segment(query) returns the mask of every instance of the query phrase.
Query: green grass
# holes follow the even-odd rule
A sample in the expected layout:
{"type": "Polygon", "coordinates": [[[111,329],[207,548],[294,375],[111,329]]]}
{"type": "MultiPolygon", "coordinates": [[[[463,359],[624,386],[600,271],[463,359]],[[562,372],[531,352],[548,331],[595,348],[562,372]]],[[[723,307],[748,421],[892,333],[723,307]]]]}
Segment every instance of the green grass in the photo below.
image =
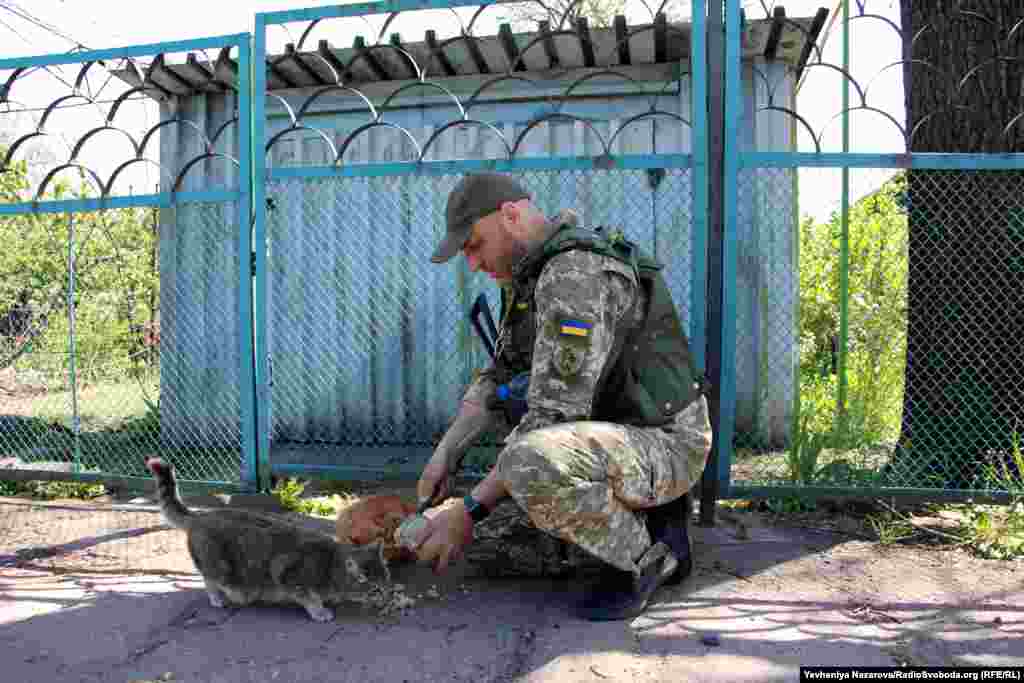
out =
{"type": "MultiPolygon", "coordinates": [[[[152,380],[141,382],[133,380],[118,381],[85,386],[78,393],[78,403],[81,431],[94,431],[115,430],[132,421],[144,417],[150,410],[151,401],[156,400],[159,393],[158,384],[152,380]]],[[[49,393],[32,404],[33,415],[49,422],[59,422],[71,429],[73,399],[71,390],[49,393]]]]}
{"type": "Polygon", "coordinates": [[[77,461],[79,466],[112,475],[147,478],[151,475],[144,465],[145,456],[158,453],[176,466],[180,480],[236,482],[239,475],[240,447],[232,441],[232,435],[224,434],[224,446],[207,445],[208,438],[195,435],[171,448],[162,440],[155,378],[141,384],[135,379],[86,386],[78,392],[80,433],[76,441],[73,430],[71,392],[63,391],[19,399],[12,411],[22,416],[13,428],[0,434],[0,458],[15,457],[26,463],[67,462],[77,461]]]}

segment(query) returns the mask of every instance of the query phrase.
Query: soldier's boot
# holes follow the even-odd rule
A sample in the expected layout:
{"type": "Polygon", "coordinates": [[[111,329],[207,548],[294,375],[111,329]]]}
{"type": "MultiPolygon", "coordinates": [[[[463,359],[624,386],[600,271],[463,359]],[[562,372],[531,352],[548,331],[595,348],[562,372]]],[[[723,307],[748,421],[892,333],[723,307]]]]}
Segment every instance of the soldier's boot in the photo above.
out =
{"type": "Polygon", "coordinates": [[[674,575],[680,565],[666,543],[657,541],[636,562],[639,568],[638,574],[609,567],[603,572],[594,588],[588,591],[576,607],[577,615],[590,621],[606,621],[631,619],[643,613],[654,593],[674,575]]]}
{"type": "Polygon", "coordinates": [[[672,502],[646,510],[646,525],[653,541],[665,543],[675,556],[678,562],[678,568],[665,584],[676,585],[689,577],[693,570],[692,543],[689,532],[693,509],[691,493],[689,491],[672,502]]]}
{"type": "Polygon", "coordinates": [[[693,572],[692,543],[689,535],[692,507],[692,496],[688,492],[672,502],[646,510],[646,525],[654,543],[637,563],[642,570],[638,576],[609,567],[603,573],[595,589],[586,595],[578,607],[578,615],[590,620],[612,620],[633,618],[643,612],[654,593],[661,585],[678,585],[693,572]]]}

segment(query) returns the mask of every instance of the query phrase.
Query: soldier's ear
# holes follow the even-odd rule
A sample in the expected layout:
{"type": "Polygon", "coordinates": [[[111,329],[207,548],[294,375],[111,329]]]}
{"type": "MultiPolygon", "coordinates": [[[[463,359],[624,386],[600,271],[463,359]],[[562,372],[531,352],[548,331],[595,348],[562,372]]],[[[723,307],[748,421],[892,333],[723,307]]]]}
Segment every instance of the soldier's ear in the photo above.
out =
{"type": "Polygon", "coordinates": [[[525,237],[526,227],[526,218],[528,215],[524,201],[519,202],[505,202],[501,207],[501,214],[509,231],[515,236],[521,238],[525,237]]]}

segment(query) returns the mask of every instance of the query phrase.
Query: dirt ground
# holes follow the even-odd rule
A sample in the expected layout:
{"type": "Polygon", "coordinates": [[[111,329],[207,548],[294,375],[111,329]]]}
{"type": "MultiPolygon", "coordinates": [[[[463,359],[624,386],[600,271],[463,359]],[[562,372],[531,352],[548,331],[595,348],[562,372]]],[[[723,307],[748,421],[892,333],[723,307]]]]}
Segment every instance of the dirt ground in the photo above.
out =
{"type": "MultiPolygon", "coordinates": [[[[210,613],[180,532],[166,527],[152,506],[115,500],[35,502],[0,498],[0,657],[14,656],[27,673],[20,680],[120,682],[156,680],[169,671],[174,681],[365,680],[559,681],[793,680],[799,665],[1024,665],[1024,562],[977,559],[964,550],[931,543],[884,546],[870,539],[862,521],[853,516],[808,515],[780,520],[768,514],[724,510],[716,528],[694,527],[696,566],[693,577],[680,586],[661,590],[646,614],[630,623],[591,624],[568,617],[561,603],[566,584],[485,580],[462,568],[443,578],[413,566],[396,573],[394,591],[345,614],[322,632],[297,610],[242,610],[227,616],[210,613]],[[97,642],[82,655],[48,646],[55,628],[82,628],[91,623],[97,642]],[[373,660],[398,651],[397,669],[374,670],[373,660]]],[[[297,519],[333,534],[334,520],[291,514],[297,519]]],[[[391,487],[386,491],[409,495],[410,489],[391,487]]],[[[365,487],[362,493],[383,491],[380,487],[365,487]]]]}

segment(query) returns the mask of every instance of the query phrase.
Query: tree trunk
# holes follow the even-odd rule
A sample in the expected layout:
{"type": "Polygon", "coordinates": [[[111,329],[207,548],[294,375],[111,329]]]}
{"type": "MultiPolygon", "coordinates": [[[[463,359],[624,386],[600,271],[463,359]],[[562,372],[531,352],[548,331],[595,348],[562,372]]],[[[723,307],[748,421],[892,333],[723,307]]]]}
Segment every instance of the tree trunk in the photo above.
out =
{"type": "MultiPolygon", "coordinates": [[[[916,170],[908,172],[909,269],[906,385],[900,444],[888,472],[894,485],[954,488],[990,488],[984,477],[987,464],[994,464],[1008,454],[1014,433],[1024,428],[1024,174],[1020,171],[916,170]]],[[[907,127],[912,152],[1004,153],[1024,151],[1024,119],[1013,122],[1024,110],[1022,79],[1024,61],[1024,3],[987,0],[900,0],[904,33],[904,74],[907,127]]]]}

